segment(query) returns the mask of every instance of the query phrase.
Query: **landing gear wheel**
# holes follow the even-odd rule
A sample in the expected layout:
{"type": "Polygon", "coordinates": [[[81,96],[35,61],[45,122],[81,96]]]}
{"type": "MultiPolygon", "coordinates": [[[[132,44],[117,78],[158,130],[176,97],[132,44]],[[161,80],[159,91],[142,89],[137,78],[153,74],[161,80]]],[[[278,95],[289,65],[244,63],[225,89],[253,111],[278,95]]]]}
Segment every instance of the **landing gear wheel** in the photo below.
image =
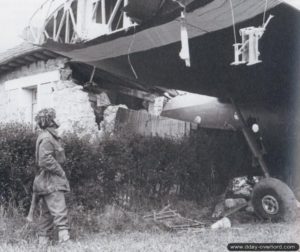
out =
{"type": "Polygon", "coordinates": [[[282,220],[286,221],[290,221],[294,219],[296,215],[297,207],[297,202],[293,192],[291,190],[286,184],[279,180],[274,178],[265,178],[255,185],[254,189],[253,189],[251,201],[254,209],[257,214],[264,219],[268,219],[276,221],[282,220]]]}

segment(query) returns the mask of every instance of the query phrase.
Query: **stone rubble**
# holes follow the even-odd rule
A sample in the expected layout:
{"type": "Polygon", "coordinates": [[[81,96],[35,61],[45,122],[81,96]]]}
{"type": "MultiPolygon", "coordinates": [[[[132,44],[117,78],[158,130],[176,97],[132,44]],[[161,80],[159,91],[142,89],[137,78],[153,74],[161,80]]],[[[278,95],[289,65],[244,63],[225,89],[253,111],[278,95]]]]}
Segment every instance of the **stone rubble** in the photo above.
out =
{"type": "Polygon", "coordinates": [[[127,109],[129,108],[125,105],[111,105],[106,108],[104,112],[104,118],[102,122],[100,124],[100,133],[101,137],[105,136],[106,135],[112,135],[115,128],[115,122],[117,113],[120,107],[121,108],[127,109]]]}

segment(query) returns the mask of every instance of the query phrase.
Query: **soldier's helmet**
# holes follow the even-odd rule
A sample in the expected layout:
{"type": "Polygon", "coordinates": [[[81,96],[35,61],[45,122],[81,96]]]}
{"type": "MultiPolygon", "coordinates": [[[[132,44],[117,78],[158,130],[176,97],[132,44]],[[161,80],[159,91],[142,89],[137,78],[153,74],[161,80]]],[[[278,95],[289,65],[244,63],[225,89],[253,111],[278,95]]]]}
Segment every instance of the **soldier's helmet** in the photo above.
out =
{"type": "Polygon", "coordinates": [[[52,108],[44,108],[39,111],[35,117],[35,120],[38,125],[41,129],[44,129],[49,127],[53,127],[57,128],[58,126],[56,122],[55,121],[56,115],[56,111],[52,108]]]}

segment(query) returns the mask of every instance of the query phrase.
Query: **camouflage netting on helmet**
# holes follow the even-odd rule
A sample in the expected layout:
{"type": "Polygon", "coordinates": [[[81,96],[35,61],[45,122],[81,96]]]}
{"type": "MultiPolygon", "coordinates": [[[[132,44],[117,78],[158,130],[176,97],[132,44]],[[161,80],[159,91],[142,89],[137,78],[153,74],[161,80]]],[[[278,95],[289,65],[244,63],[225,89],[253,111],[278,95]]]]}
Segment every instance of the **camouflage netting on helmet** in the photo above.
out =
{"type": "Polygon", "coordinates": [[[35,121],[36,121],[40,128],[44,129],[48,127],[56,126],[56,124],[54,120],[56,117],[56,113],[54,109],[52,108],[45,108],[41,110],[40,110],[35,117],[35,121]]]}

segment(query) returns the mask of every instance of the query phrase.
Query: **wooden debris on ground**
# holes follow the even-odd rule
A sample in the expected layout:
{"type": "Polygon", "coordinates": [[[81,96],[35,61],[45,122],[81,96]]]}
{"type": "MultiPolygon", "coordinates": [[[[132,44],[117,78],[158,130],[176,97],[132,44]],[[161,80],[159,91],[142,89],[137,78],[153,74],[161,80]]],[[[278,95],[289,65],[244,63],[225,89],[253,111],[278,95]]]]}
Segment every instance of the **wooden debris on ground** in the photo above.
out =
{"type": "Polygon", "coordinates": [[[144,219],[149,221],[153,221],[159,224],[163,225],[170,230],[175,231],[181,231],[185,230],[194,229],[204,228],[207,224],[202,222],[184,217],[175,210],[171,210],[170,205],[168,205],[159,211],[153,211],[153,213],[148,215],[143,216],[144,219]]]}
{"type": "Polygon", "coordinates": [[[244,202],[246,203],[242,203],[242,204],[232,208],[228,209],[223,215],[223,217],[227,217],[239,211],[244,208],[246,208],[249,204],[249,202],[244,202]]]}

